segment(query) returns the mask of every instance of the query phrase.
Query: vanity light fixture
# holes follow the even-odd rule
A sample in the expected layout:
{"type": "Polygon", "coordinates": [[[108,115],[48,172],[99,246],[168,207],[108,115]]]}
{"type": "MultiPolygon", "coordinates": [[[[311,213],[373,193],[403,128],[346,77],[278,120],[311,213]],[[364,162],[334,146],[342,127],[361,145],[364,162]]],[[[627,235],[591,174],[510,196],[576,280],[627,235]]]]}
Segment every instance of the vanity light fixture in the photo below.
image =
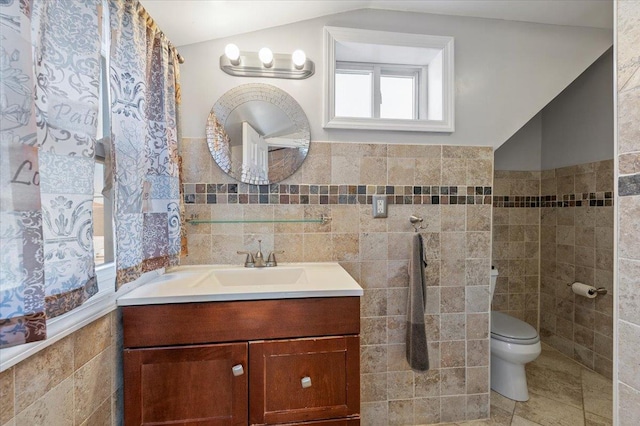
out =
{"type": "Polygon", "coordinates": [[[290,54],[285,54],[273,53],[268,47],[263,47],[258,53],[254,52],[241,52],[235,44],[228,44],[225,48],[224,54],[220,58],[220,68],[226,73],[234,76],[249,77],[260,77],[294,79],[304,79],[309,77],[315,73],[315,66],[313,62],[307,58],[305,52],[299,49],[290,54]]]}

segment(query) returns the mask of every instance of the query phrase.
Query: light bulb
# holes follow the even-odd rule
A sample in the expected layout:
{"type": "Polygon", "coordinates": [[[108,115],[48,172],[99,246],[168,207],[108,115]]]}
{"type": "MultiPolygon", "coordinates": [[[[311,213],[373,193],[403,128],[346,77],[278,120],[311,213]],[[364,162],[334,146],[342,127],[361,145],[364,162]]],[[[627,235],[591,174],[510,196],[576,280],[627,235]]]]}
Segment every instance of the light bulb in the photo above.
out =
{"type": "Polygon", "coordinates": [[[304,65],[306,61],[306,55],[303,50],[297,49],[299,50],[295,50],[292,54],[292,60],[294,64],[297,69],[301,69],[304,65]]]}
{"type": "Polygon", "coordinates": [[[272,66],[273,64],[273,54],[272,52],[269,48],[265,47],[261,49],[260,49],[258,54],[260,59],[264,66],[268,68],[272,66]]]}
{"type": "Polygon", "coordinates": [[[230,43],[225,46],[225,54],[229,60],[230,60],[233,65],[238,65],[239,63],[240,53],[239,49],[236,44],[230,43]]]}

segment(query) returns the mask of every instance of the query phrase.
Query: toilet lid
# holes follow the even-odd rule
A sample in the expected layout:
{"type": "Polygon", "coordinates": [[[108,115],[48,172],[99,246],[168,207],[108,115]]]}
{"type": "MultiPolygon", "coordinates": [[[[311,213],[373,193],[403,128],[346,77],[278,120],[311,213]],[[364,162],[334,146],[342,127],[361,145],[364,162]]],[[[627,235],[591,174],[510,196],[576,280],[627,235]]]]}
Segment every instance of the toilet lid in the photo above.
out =
{"type": "Polygon", "coordinates": [[[530,325],[518,319],[503,313],[495,311],[491,311],[491,334],[500,340],[511,341],[521,341],[521,343],[534,343],[538,341],[539,337],[537,331],[530,325]]]}

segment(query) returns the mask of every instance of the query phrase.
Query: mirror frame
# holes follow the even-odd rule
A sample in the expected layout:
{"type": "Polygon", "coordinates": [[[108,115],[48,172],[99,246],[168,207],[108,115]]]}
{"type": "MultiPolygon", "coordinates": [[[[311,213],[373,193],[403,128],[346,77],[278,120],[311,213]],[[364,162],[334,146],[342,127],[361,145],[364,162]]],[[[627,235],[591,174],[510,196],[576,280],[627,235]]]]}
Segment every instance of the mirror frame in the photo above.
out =
{"type": "Polygon", "coordinates": [[[379,31],[326,26],[324,30],[324,56],[325,90],[323,114],[323,127],[331,129],[391,130],[398,131],[443,132],[454,132],[454,97],[454,37],[379,31]],[[336,45],[340,42],[354,42],[358,43],[418,47],[443,50],[443,120],[432,120],[422,119],[410,120],[371,118],[335,117],[335,91],[336,45]]]}

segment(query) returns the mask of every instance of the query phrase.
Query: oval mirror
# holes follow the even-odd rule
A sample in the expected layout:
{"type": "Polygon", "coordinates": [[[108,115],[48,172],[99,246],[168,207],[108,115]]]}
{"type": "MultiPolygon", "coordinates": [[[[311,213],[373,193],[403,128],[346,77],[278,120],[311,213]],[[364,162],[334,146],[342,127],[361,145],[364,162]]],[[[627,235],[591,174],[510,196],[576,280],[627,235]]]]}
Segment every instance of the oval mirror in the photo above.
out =
{"type": "Polygon", "coordinates": [[[258,83],[241,85],[228,91],[215,103],[207,120],[206,132],[207,142],[212,155],[219,167],[231,177],[244,183],[260,185],[278,182],[292,175],[300,166],[307,156],[310,140],[310,127],[306,115],[298,103],[287,93],[272,85],[258,83]]]}

